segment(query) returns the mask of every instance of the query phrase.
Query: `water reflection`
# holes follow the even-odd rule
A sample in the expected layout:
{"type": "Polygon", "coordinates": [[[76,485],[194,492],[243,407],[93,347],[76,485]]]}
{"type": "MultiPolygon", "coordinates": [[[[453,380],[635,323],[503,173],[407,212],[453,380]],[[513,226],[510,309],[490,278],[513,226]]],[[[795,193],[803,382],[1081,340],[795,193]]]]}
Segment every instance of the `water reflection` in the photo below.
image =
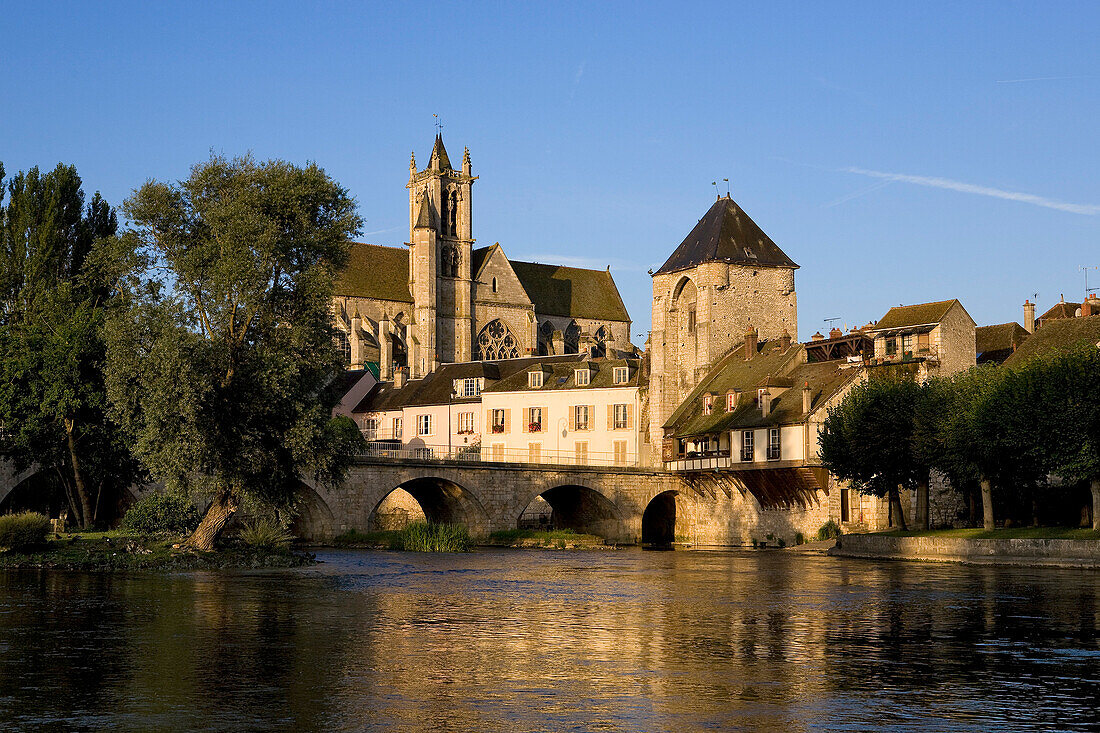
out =
{"type": "Polygon", "coordinates": [[[1093,706],[1099,668],[1097,578],[1090,572],[868,562],[782,552],[492,552],[453,556],[333,552],[320,567],[290,572],[108,576],[47,572],[0,572],[0,720],[13,730],[456,730],[480,731],[745,729],[750,730],[1085,730],[1097,722],[1093,706]]]}

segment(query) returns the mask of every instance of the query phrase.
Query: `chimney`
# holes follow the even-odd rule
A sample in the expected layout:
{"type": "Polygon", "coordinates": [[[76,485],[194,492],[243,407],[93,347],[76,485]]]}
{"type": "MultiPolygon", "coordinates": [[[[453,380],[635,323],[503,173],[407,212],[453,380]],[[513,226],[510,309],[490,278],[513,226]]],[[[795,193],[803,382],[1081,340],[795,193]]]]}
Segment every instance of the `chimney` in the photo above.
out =
{"type": "Polygon", "coordinates": [[[792,342],[792,338],[788,331],[784,328],[779,338],[781,350],[785,351],[790,348],[792,342]]]}
{"type": "Polygon", "coordinates": [[[747,361],[752,359],[756,355],[758,342],[758,332],[754,329],[751,328],[745,335],[745,360],[747,361]]]}
{"type": "Polygon", "coordinates": [[[835,327],[830,330],[829,334],[829,338],[832,339],[838,338],[844,335],[844,332],[839,328],[835,327]]]}
{"type": "Polygon", "coordinates": [[[825,339],[824,335],[819,332],[817,332],[811,337],[813,342],[814,341],[820,341],[825,339]]]}
{"type": "Polygon", "coordinates": [[[1034,333],[1035,327],[1035,304],[1031,303],[1029,299],[1026,299],[1023,305],[1024,311],[1024,329],[1029,333],[1034,333]]]}
{"type": "Polygon", "coordinates": [[[408,376],[408,367],[401,367],[394,370],[394,389],[402,389],[407,382],[408,376]]]}
{"type": "Polygon", "coordinates": [[[1100,300],[1097,299],[1095,294],[1087,294],[1081,305],[1081,317],[1087,317],[1096,314],[1100,311],[1100,300]]]}
{"type": "Polygon", "coordinates": [[[771,410],[771,404],[772,398],[769,388],[764,388],[761,394],[760,403],[762,417],[767,417],[771,410]]]}
{"type": "Polygon", "coordinates": [[[804,385],[802,392],[803,412],[805,414],[809,414],[812,406],[812,391],[807,381],[804,385]]]}

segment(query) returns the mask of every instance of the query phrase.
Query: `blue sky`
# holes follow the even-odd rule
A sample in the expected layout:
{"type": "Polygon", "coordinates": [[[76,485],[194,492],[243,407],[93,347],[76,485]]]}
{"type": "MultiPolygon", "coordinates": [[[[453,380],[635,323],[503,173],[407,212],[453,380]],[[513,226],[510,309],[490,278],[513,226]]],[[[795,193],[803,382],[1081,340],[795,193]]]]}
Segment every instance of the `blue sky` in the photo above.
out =
{"type": "Polygon", "coordinates": [[[8,171],[73,162],[87,185],[117,204],[146,178],[178,179],[211,151],[317,162],[355,194],[366,222],[364,241],[397,245],[407,237],[407,174],[410,149],[425,162],[439,113],[453,160],[470,147],[477,181],[473,232],[481,245],[499,241],[513,258],[612,268],[639,334],[650,327],[650,268],[658,268],[714,200],[712,181],[729,178],[733,197],[797,263],[800,337],[806,339],[830,317],[853,326],[879,317],[892,305],[958,297],[980,325],[1022,319],[1020,303],[1038,291],[1040,312],[1060,298],[1081,299],[1083,265],[1100,265],[1100,43],[1100,3],[722,3],[711,5],[625,3],[429,4],[188,3],[6,5],[0,30],[0,159],[8,171]]]}

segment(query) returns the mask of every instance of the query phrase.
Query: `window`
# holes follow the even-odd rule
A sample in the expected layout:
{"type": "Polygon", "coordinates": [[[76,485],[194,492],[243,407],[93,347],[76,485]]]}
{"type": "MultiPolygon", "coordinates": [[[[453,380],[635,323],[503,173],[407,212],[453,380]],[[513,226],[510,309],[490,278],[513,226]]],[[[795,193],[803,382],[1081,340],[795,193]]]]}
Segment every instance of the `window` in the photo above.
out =
{"type": "Polygon", "coordinates": [[[472,434],[475,432],[474,423],[474,414],[471,410],[467,412],[460,412],[458,415],[458,434],[472,434]]]}
{"type": "Polygon", "coordinates": [[[578,465],[586,465],[588,462],[588,445],[587,441],[579,441],[575,443],[575,460],[578,465]]]}
{"type": "Polygon", "coordinates": [[[493,277],[491,283],[491,288],[493,293],[496,293],[498,290],[498,282],[496,277],[493,277]]]}
{"type": "Polygon", "coordinates": [[[914,334],[906,334],[902,336],[902,349],[905,354],[911,355],[914,347],[914,334]]]}
{"type": "Polygon", "coordinates": [[[756,400],[756,405],[760,407],[763,403],[764,397],[766,392],[766,388],[758,388],[756,400]]]}
{"type": "Polygon", "coordinates": [[[590,371],[587,369],[575,370],[575,381],[578,386],[586,386],[590,384],[590,371]]]}
{"type": "Polygon", "coordinates": [[[768,445],[767,456],[768,460],[779,460],[781,456],[780,428],[770,428],[768,436],[768,445]]]}
{"type": "Polygon", "coordinates": [[[688,332],[694,332],[696,329],[697,320],[696,312],[696,308],[694,304],[691,304],[688,309],[687,314],[687,328],[688,332]]]}
{"type": "Polygon", "coordinates": [[[736,408],[737,402],[737,395],[734,391],[726,394],[726,412],[732,412],[736,408]]]}
{"type": "Polygon", "coordinates": [[[483,380],[480,378],[463,378],[465,379],[455,380],[455,393],[460,397],[478,397],[481,393],[483,380]]]}
{"type": "Polygon", "coordinates": [[[501,434],[505,432],[506,421],[504,409],[496,409],[492,411],[492,420],[491,429],[493,434],[501,434]]]}
{"type": "Polygon", "coordinates": [[[575,426],[574,430],[589,430],[589,407],[586,405],[574,406],[575,426]]]}
{"type": "Polygon", "coordinates": [[[498,319],[494,319],[485,326],[479,334],[477,344],[477,360],[484,361],[519,358],[519,343],[504,324],[498,319]]]}
{"type": "Polygon", "coordinates": [[[351,363],[351,344],[348,334],[337,329],[336,336],[336,342],[338,351],[344,364],[347,365],[351,363]]]}
{"type": "Polygon", "coordinates": [[[850,522],[850,502],[849,489],[842,489],[840,493],[840,500],[841,508],[840,506],[841,522],[850,522]]]}
{"type": "Polygon", "coordinates": [[[930,350],[930,334],[926,332],[918,335],[917,338],[917,349],[919,353],[928,353],[930,350]]]}
{"type": "Polygon", "coordinates": [[[627,463],[627,441],[614,441],[613,445],[614,465],[621,466],[627,463]]]}
{"type": "Polygon", "coordinates": [[[528,461],[532,463],[537,463],[541,462],[541,443],[529,443],[528,448],[528,461]]]}
{"type": "Polygon", "coordinates": [[[626,404],[617,404],[613,406],[613,429],[625,429],[629,427],[629,406],[626,404]]]}
{"type": "Polygon", "coordinates": [[[534,371],[529,374],[529,387],[534,388],[539,388],[543,386],[544,380],[544,375],[542,371],[534,371]]]}
{"type": "Polygon", "coordinates": [[[401,439],[403,434],[402,417],[395,417],[392,421],[393,435],[391,436],[395,439],[401,439]]]}
{"type": "Polygon", "coordinates": [[[711,415],[713,411],[713,396],[708,394],[703,397],[703,415],[711,415]]]}
{"type": "Polygon", "coordinates": [[[379,438],[380,418],[377,416],[368,416],[364,421],[364,438],[369,441],[376,440],[379,438]]]}
{"type": "Polygon", "coordinates": [[[614,367],[613,372],[613,384],[626,384],[629,380],[629,369],[626,367],[614,367]]]}
{"type": "Polygon", "coordinates": [[[432,415],[428,414],[424,414],[417,417],[417,434],[421,436],[432,435],[432,415]]]}
{"type": "Polygon", "coordinates": [[[749,430],[742,431],[741,440],[741,461],[746,462],[750,462],[754,460],[753,431],[749,430]]]}
{"type": "Polygon", "coordinates": [[[528,410],[529,423],[528,424],[528,431],[533,433],[536,432],[541,432],[543,427],[543,409],[540,407],[533,407],[528,410]]]}
{"type": "Polygon", "coordinates": [[[897,354],[897,346],[898,346],[896,337],[891,336],[885,338],[885,354],[889,356],[897,354]]]}

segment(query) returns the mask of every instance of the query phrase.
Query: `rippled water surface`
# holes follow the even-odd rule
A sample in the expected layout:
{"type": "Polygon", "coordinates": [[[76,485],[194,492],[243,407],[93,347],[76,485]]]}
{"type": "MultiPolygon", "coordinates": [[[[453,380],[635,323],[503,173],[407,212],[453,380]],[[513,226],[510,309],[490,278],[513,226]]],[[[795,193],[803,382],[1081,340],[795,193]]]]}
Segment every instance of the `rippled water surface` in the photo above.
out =
{"type": "Polygon", "coordinates": [[[1086,730],[1100,722],[1095,708],[1100,688],[1100,575],[1089,572],[871,562],[778,551],[630,552],[481,551],[463,556],[328,551],[323,565],[301,570],[228,574],[122,575],[0,571],[0,726],[3,730],[670,731],[713,730],[1086,730]]]}

